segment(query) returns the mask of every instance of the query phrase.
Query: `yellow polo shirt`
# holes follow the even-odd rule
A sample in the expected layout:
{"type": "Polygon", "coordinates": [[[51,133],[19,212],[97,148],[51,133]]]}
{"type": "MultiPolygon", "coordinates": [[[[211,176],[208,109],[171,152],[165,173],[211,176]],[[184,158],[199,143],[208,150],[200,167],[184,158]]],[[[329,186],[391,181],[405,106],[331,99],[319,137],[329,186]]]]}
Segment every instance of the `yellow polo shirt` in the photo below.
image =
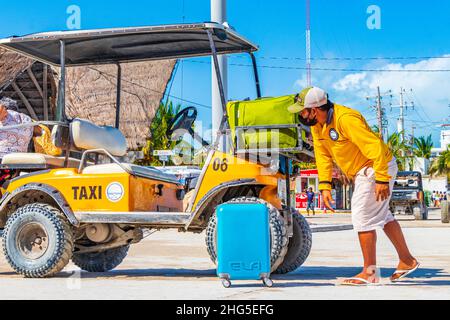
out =
{"type": "Polygon", "coordinates": [[[319,124],[312,127],[311,130],[314,142],[314,148],[319,177],[319,190],[330,190],[332,177],[333,161],[337,164],[344,174],[351,179],[363,168],[369,166],[374,168],[376,182],[388,183],[391,177],[388,173],[388,163],[392,160],[393,156],[388,147],[370,128],[363,116],[357,111],[344,106],[335,104],[334,109],[334,113],[328,124],[323,125],[319,124]]]}

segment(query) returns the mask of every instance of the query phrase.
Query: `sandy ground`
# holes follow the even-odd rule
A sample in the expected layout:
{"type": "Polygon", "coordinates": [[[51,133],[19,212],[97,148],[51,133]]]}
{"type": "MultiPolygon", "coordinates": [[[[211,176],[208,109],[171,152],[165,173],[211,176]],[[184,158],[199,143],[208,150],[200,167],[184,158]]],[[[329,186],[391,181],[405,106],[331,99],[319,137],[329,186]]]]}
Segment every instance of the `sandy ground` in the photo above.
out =
{"type": "MultiPolygon", "coordinates": [[[[203,234],[178,233],[174,231],[163,231],[155,233],[140,243],[132,247],[127,258],[116,270],[104,274],[80,272],[73,264],[69,264],[63,272],[51,279],[23,279],[12,272],[4,257],[0,254],[0,299],[197,299],[450,299],[450,226],[441,224],[436,211],[429,221],[416,222],[407,217],[399,217],[405,227],[404,231],[412,251],[422,263],[422,268],[410,278],[398,284],[389,284],[386,278],[382,280],[383,285],[375,287],[347,287],[338,285],[343,278],[355,275],[360,271],[361,255],[355,232],[351,230],[347,231],[314,233],[312,253],[304,266],[291,274],[273,277],[275,284],[273,288],[263,288],[259,282],[249,281],[234,282],[232,288],[224,289],[215,275],[214,266],[209,259],[205,247],[203,234]]],[[[397,262],[394,250],[384,234],[379,232],[379,261],[382,277],[387,277],[392,273],[397,262]]],[[[337,216],[319,216],[308,219],[313,223],[331,224],[336,223],[344,224],[350,222],[348,214],[337,216]]]]}

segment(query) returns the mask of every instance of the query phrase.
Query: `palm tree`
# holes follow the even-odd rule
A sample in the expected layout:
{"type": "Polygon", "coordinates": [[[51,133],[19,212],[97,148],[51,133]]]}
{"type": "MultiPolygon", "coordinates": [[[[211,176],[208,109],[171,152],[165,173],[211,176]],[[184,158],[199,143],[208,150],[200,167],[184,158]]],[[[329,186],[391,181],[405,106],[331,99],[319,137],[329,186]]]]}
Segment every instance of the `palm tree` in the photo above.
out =
{"type": "Polygon", "coordinates": [[[445,175],[449,176],[450,174],[450,149],[448,146],[447,150],[441,153],[440,156],[435,159],[432,164],[429,171],[431,175],[445,175]]]}
{"type": "Polygon", "coordinates": [[[410,153],[411,155],[411,146],[401,139],[401,133],[394,133],[389,136],[387,140],[387,144],[391,151],[393,155],[397,160],[397,162],[400,171],[404,171],[406,168],[406,162],[411,158],[410,153]]]}
{"type": "Polygon", "coordinates": [[[140,160],[139,163],[141,165],[147,165],[158,166],[162,164],[158,157],[153,156],[153,151],[158,150],[172,150],[176,144],[176,142],[170,140],[170,137],[167,137],[166,133],[170,122],[181,109],[181,105],[174,106],[172,102],[167,101],[165,104],[161,102],[159,107],[151,124],[151,138],[148,139],[146,146],[142,150],[144,154],[144,159],[140,160]]]}
{"type": "Polygon", "coordinates": [[[426,138],[422,136],[414,139],[414,155],[417,157],[421,157],[426,159],[430,159],[431,155],[431,149],[433,148],[433,144],[431,135],[427,136],[426,138]]]}

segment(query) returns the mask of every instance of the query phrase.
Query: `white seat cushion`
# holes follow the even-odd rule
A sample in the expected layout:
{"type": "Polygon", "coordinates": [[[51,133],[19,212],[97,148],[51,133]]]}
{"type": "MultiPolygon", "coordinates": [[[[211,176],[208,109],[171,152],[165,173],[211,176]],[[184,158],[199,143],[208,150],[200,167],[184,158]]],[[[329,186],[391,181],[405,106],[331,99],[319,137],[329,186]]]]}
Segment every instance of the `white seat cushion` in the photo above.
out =
{"type": "MultiPolygon", "coordinates": [[[[56,157],[48,155],[37,153],[12,153],[5,155],[2,159],[2,165],[15,166],[30,166],[37,165],[35,166],[56,167],[64,167],[64,157],[56,157]]],[[[81,161],[77,159],[69,158],[69,167],[73,168],[77,168],[81,161]]]]}
{"type": "MultiPolygon", "coordinates": [[[[162,171],[155,168],[149,167],[145,167],[137,165],[125,163],[121,163],[125,168],[137,176],[157,180],[178,184],[182,182],[174,175],[162,172],[162,171]]],[[[126,172],[122,167],[115,163],[110,164],[102,164],[89,166],[83,169],[83,174],[101,174],[122,173],[126,172]]]]}
{"type": "Polygon", "coordinates": [[[109,126],[98,126],[89,121],[80,119],[75,119],[70,123],[71,129],[72,140],[76,148],[83,150],[100,149],[105,149],[113,155],[116,156],[124,156],[127,151],[127,142],[120,130],[109,126]]]}

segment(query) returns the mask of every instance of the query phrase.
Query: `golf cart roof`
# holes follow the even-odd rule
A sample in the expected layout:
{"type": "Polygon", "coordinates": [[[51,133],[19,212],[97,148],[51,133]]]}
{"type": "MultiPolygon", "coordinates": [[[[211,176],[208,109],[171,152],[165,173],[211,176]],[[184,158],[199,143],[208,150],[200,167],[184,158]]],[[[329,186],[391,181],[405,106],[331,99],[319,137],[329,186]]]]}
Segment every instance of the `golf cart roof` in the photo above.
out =
{"type": "Polygon", "coordinates": [[[103,29],[78,31],[64,31],[33,34],[21,37],[13,37],[0,40],[0,45],[14,51],[25,55],[33,59],[56,66],[60,66],[60,41],[64,40],[65,44],[66,66],[73,66],[130,62],[201,56],[207,56],[212,54],[207,32],[208,29],[213,37],[218,54],[227,54],[257,51],[259,48],[229,28],[217,23],[199,23],[197,24],[183,24],[125,28],[103,29]]]}

